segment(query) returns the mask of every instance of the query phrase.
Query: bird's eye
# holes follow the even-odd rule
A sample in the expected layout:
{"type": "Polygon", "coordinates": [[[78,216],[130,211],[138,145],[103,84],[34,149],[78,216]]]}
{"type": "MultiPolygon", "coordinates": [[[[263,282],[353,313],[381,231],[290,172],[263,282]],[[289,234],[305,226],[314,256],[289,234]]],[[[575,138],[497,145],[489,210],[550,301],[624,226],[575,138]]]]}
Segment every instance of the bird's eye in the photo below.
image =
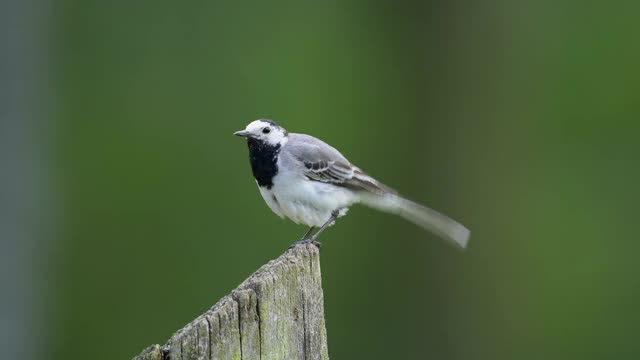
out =
{"type": "Polygon", "coordinates": [[[268,127],[267,127],[263,129],[262,132],[262,133],[267,134],[271,132],[271,129],[268,127]]]}

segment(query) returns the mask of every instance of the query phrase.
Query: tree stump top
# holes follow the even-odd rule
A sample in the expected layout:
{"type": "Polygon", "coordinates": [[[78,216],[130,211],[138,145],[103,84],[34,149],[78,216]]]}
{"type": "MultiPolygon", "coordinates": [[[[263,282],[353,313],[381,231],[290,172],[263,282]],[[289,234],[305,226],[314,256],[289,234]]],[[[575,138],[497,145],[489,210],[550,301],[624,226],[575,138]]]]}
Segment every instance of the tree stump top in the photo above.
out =
{"type": "Polygon", "coordinates": [[[325,326],[319,250],[314,244],[302,244],[287,250],[283,255],[261,267],[228,295],[224,297],[209,310],[175,333],[164,346],[156,345],[150,346],[133,360],[159,360],[270,359],[328,359],[327,337],[325,326]]]}

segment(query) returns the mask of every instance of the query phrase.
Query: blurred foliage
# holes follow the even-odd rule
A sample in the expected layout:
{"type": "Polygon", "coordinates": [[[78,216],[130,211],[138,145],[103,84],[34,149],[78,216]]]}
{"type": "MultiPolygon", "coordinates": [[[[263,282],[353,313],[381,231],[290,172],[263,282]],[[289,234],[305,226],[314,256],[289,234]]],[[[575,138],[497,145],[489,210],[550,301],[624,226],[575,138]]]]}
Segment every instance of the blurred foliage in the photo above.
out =
{"type": "Polygon", "coordinates": [[[640,350],[636,337],[640,316],[637,307],[640,284],[635,257],[640,247],[634,228],[640,178],[638,137],[640,108],[640,47],[636,3],[487,1],[205,2],[62,0],[53,9],[54,98],[56,106],[55,148],[60,218],[49,341],[54,359],[128,359],[147,345],[164,341],[175,331],[208,308],[262,264],[279,255],[307,229],[279,219],[264,205],[251,176],[245,143],[230,135],[256,118],[273,118],[291,131],[314,134],[340,149],[352,162],[407,195],[461,221],[473,231],[469,250],[462,254],[403,220],[358,207],[324,235],[322,253],[329,349],[333,359],[444,359],[637,358],[640,350]]]}

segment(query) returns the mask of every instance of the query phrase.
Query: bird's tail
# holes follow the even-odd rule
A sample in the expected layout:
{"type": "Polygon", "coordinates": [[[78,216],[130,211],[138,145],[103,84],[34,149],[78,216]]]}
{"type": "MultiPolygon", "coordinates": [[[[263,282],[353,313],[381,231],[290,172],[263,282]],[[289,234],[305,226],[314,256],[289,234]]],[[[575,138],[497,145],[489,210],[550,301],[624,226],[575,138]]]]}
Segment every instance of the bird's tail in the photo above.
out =
{"type": "Polygon", "coordinates": [[[379,210],[389,213],[396,214],[417,225],[437,235],[458,247],[462,249],[466,248],[470,234],[470,232],[466,227],[450,218],[436,211],[395,194],[391,193],[377,194],[366,191],[361,194],[361,202],[366,205],[379,210]]]}

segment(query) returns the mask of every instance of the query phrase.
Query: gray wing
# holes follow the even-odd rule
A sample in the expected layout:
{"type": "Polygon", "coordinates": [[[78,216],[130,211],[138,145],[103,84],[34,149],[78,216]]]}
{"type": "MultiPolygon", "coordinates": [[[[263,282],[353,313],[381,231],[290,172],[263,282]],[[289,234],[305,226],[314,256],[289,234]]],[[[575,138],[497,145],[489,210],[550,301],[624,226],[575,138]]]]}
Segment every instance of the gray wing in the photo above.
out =
{"type": "Polygon", "coordinates": [[[349,162],[339,151],[322,141],[309,135],[297,134],[290,134],[287,146],[290,154],[303,165],[302,168],[306,177],[311,180],[328,183],[353,188],[357,190],[364,190],[378,194],[387,193],[395,193],[396,192],[365,173],[360,169],[349,162]]]}

